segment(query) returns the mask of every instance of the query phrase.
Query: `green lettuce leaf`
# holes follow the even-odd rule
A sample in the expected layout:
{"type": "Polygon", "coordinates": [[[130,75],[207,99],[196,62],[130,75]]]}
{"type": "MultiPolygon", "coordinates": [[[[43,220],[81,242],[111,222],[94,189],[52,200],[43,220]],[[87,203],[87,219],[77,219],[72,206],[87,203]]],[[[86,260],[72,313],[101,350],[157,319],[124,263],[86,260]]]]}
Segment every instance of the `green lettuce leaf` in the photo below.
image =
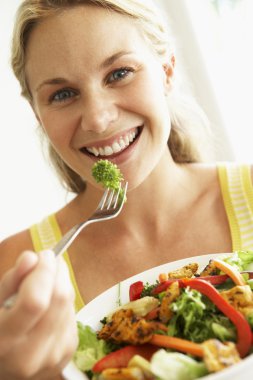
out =
{"type": "Polygon", "coordinates": [[[235,327],[228,318],[221,313],[209,299],[196,290],[193,290],[189,288],[182,289],[182,291],[180,296],[172,303],[170,307],[174,314],[169,323],[168,330],[168,335],[179,337],[199,343],[209,339],[216,338],[222,341],[229,340],[234,341],[236,338],[235,327]]]}
{"type": "Polygon", "coordinates": [[[253,250],[249,250],[245,251],[241,250],[235,252],[230,256],[226,258],[223,259],[223,262],[224,261],[235,267],[240,271],[249,270],[253,270],[253,250]]]}
{"type": "Polygon", "coordinates": [[[94,364],[100,359],[110,352],[110,349],[105,341],[101,339],[97,339],[96,332],[88,326],[84,326],[81,322],[77,322],[78,331],[79,339],[79,343],[76,351],[74,355],[73,360],[78,368],[82,371],[87,371],[91,370],[94,364]]]}

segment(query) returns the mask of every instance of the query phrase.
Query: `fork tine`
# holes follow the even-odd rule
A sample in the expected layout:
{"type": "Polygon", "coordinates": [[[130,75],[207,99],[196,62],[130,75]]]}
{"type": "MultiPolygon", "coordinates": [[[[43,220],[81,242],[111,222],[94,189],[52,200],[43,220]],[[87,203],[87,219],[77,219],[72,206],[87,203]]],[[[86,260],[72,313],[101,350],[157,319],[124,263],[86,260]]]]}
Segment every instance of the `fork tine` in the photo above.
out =
{"type": "Polygon", "coordinates": [[[108,197],[108,199],[105,206],[106,209],[109,210],[114,196],[115,190],[113,189],[112,188],[108,197]]]}
{"type": "Polygon", "coordinates": [[[114,197],[112,206],[114,210],[117,206],[119,197],[121,190],[121,184],[120,182],[119,188],[117,192],[114,197]]]}
{"type": "Polygon", "coordinates": [[[125,182],[125,184],[123,188],[121,189],[120,187],[118,194],[119,201],[117,202],[117,206],[119,210],[118,212],[120,212],[123,207],[124,204],[126,200],[126,195],[128,186],[128,182],[125,182]]]}
{"type": "Polygon", "coordinates": [[[106,202],[107,197],[109,192],[109,188],[107,188],[104,193],[101,199],[97,208],[98,209],[103,209],[106,202]]]}

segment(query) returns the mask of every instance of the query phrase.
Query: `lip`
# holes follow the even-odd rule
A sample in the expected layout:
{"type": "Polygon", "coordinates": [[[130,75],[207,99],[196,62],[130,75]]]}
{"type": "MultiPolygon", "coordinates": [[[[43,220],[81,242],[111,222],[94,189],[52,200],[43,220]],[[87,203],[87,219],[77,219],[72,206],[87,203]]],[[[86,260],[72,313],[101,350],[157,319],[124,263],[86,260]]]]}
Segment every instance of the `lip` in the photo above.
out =
{"type": "Polygon", "coordinates": [[[135,131],[137,129],[141,127],[133,127],[132,129],[126,130],[115,135],[107,139],[89,143],[80,149],[83,149],[93,147],[104,147],[108,145],[111,146],[114,141],[120,139],[118,138],[123,137],[131,132],[135,131]]]}
{"type": "Polygon", "coordinates": [[[94,161],[96,161],[100,159],[107,159],[115,163],[119,163],[125,161],[127,158],[129,156],[139,140],[141,133],[142,135],[143,126],[144,125],[137,127],[138,131],[137,137],[135,138],[133,142],[122,151],[119,152],[109,156],[103,155],[96,156],[93,154],[88,152],[86,148],[91,147],[111,145],[117,138],[118,137],[123,136],[136,129],[136,127],[132,128],[124,133],[122,135],[122,132],[115,136],[115,135],[111,138],[106,140],[100,141],[98,145],[97,141],[96,144],[94,143],[89,144],[79,150],[83,154],[84,154],[90,158],[94,161]]]}

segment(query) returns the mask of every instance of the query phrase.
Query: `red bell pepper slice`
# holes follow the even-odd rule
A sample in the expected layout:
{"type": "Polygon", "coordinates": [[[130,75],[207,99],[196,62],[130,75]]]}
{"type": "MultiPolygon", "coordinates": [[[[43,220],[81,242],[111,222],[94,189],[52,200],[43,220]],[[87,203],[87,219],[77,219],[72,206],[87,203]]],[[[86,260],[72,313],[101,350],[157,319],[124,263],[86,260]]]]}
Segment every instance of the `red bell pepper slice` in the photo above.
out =
{"type": "Polygon", "coordinates": [[[108,368],[122,368],[127,367],[129,360],[135,355],[139,355],[148,360],[150,360],[152,356],[159,348],[150,344],[144,344],[136,346],[132,345],[126,346],[120,349],[110,353],[99,360],[95,364],[92,369],[92,372],[99,373],[108,368]]]}
{"type": "Polygon", "coordinates": [[[142,281],[138,281],[130,285],[129,292],[129,297],[130,301],[133,301],[139,299],[144,288],[144,285],[142,281]]]}
{"type": "MultiPolygon", "coordinates": [[[[172,283],[176,281],[179,283],[179,287],[184,287],[184,283],[181,281],[185,279],[169,279],[157,285],[151,292],[152,295],[156,295],[166,290],[172,283]]],[[[225,282],[229,277],[229,276],[225,274],[223,275],[217,275],[201,277],[197,277],[197,279],[201,279],[205,281],[207,281],[214,285],[219,285],[225,282]]]]}
{"type": "MultiPolygon", "coordinates": [[[[143,282],[139,281],[136,282],[130,285],[129,292],[129,297],[130,301],[132,301],[140,298],[142,292],[144,288],[144,286],[143,282]]],[[[225,282],[230,277],[226,274],[222,274],[220,275],[215,275],[196,277],[196,279],[201,279],[209,282],[213,285],[219,285],[225,282]]],[[[156,295],[166,290],[171,283],[177,281],[179,282],[179,286],[181,287],[185,286],[181,283],[182,279],[169,279],[160,283],[156,286],[154,288],[151,292],[151,295],[156,295]]],[[[251,280],[253,277],[253,272],[251,271],[244,271],[240,273],[243,274],[248,274],[248,275],[251,280]]]]}
{"type": "Polygon", "coordinates": [[[184,287],[184,286],[181,279],[170,279],[160,283],[152,289],[151,294],[152,295],[156,295],[162,292],[167,290],[167,289],[173,282],[177,281],[179,283],[179,287],[184,287]]]}
{"type": "Polygon", "coordinates": [[[198,278],[193,279],[183,279],[182,281],[184,285],[197,290],[209,298],[217,307],[220,310],[230,319],[235,326],[237,330],[237,349],[241,357],[245,357],[248,353],[251,347],[252,332],[250,326],[245,317],[225,300],[215,288],[213,285],[208,282],[198,278]]]}

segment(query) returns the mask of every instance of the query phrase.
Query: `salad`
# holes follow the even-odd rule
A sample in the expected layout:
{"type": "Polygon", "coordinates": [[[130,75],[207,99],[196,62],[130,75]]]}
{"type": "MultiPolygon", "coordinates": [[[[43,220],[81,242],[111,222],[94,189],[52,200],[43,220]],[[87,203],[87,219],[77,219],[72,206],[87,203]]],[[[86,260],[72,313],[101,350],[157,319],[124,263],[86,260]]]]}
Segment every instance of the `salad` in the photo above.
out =
{"type": "Polygon", "coordinates": [[[79,335],[79,344],[74,357],[74,361],[77,367],[86,373],[90,379],[109,380],[125,379],[138,380],[150,379],[171,380],[187,380],[199,378],[211,373],[216,373],[228,367],[235,365],[253,352],[253,271],[253,251],[239,251],[232,254],[220,256],[209,261],[204,269],[200,271],[197,263],[191,263],[168,273],[160,273],[155,283],[144,283],[140,280],[132,283],[129,288],[129,302],[111,311],[101,322],[100,328],[96,331],[89,326],[78,322],[79,335]]]}

